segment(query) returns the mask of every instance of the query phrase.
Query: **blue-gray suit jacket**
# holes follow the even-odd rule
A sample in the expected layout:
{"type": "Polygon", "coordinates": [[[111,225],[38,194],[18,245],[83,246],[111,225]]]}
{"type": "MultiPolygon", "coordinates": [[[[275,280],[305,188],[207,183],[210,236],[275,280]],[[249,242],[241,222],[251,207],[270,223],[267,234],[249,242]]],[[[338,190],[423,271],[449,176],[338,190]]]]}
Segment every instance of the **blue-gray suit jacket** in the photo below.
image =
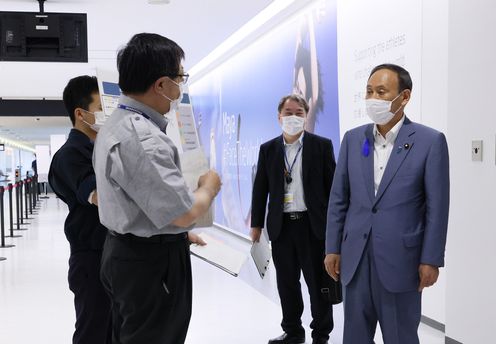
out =
{"type": "Polygon", "coordinates": [[[326,253],[341,254],[341,281],[345,286],[352,280],[368,239],[372,240],[374,256],[379,277],[385,288],[392,292],[403,292],[417,290],[419,283],[419,264],[428,264],[440,267],[444,265],[444,256],[447,231],[449,203],[449,160],[446,139],[442,133],[406,119],[400,130],[378,190],[374,196],[374,147],[373,124],[364,125],[347,132],[343,138],[329,201],[326,237],[326,253]]]}

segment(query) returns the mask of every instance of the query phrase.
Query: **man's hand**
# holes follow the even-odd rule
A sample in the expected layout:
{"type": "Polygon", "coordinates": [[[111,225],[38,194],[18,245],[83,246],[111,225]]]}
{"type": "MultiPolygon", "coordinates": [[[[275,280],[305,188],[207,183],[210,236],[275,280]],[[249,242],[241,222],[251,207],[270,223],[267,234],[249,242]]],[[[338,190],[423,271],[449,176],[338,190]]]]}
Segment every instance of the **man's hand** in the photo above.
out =
{"type": "Polygon", "coordinates": [[[250,232],[250,236],[252,240],[252,242],[259,242],[260,237],[262,232],[260,227],[253,227],[250,232]]]}
{"type": "Polygon", "coordinates": [[[327,272],[336,282],[339,281],[340,269],[340,255],[338,254],[327,254],[324,261],[325,267],[327,272]]]}
{"type": "Polygon", "coordinates": [[[208,244],[198,235],[190,231],[189,233],[188,231],[188,239],[191,244],[195,244],[197,245],[204,246],[208,244]]]}
{"type": "Polygon", "coordinates": [[[97,192],[95,189],[94,191],[91,198],[91,203],[96,206],[98,206],[98,203],[97,192]]]}
{"type": "Polygon", "coordinates": [[[419,268],[419,272],[420,282],[418,292],[422,292],[424,288],[429,287],[435,284],[437,281],[439,274],[439,268],[436,266],[429,265],[425,264],[420,264],[419,268]]]}
{"type": "Polygon", "coordinates": [[[209,170],[208,172],[201,176],[200,177],[198,183],[198,187],[205,187],[209,189],[213,193],[212,198],[213,198],[219,193],[221,186],[221,181],[219,175],[213,170],[209,170]]]}

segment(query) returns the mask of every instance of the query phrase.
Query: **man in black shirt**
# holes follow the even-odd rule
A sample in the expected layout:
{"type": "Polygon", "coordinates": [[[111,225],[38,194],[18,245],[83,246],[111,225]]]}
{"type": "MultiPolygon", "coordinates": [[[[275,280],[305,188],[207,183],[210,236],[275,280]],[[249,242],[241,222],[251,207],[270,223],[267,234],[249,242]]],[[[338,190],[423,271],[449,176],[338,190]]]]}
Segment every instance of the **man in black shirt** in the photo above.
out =
{"type": "Polygon", "coordinates": [[[99,275],[100,269],[100,262],[107,229],[100,223],[97,204],[96,183],[92,162],[93,147],[99,126],[104,118],[98,91],[97,78],[88,76],[81,76],[70,80],[63,93],[63,100],[73,125],[67,141],[57,152],[53,157],[49,173],[49,183],[58,197],[68,205],[69,213],[66,219],[64,228],[65,234],[70,244],[69,271],[68,275],[69,287],[75,296],[74,301],[76,313],[75,332],[73,336],[73,344],[102,344],[111,342],[111,309],[110,300],[101,283],[99,275]]]}

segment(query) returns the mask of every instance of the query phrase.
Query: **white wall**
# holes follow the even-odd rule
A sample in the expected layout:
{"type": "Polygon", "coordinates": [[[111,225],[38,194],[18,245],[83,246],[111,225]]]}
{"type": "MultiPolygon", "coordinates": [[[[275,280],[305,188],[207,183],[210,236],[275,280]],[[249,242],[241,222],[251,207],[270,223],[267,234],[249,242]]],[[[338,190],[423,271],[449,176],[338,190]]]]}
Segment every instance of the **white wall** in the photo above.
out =
{"type": "Polygon", "coordinates": [[[50,155],[52,159],[55,154],[60,148],[66,142],[67,138],[65,134],[60,135],[56,135],[52,134],[51,136],[50,134],[50,155]]]}
{"type": "Polygon", "coordinates": [[[496,308],[496,269],[494,265],[496,254],[496,222],[494,216],[495,212],[496,176],[495,153],[496,117],[494,101],[494,82],[496,78],[496,70],[494,66],[496,59],[496,22],[493,17],[496,10],[496,2],[489,0],[468,1],[464,0],[450,0],[449,13],[449,64],[448,129],[451,159],[451,188],[450,231],[448,238],[447,305],[446,331],[448,336],[464,343],[482,344],[495,342],[496,308]],[[471,143],[472,139],[484,139],[483,162],[471,162],[471,143]]]}
{"type": "MultiPolygon", "coordinates": [[[[420,105],[421,109],[420,122],[447,134],[448,117],[448,0],[422,0],[422,22],[421,75],[421,87],[413,83],[413,94],[420,92],[420,105]]],[[[440,274],[437,284],[424,290],[422,305],[422,314],[442,324],[446,324],[446,274],[449,269],[449,261],[447,267],[440,270],[440,274]]],[[[452,234],[449,232],[448,237],[452,234]]]]}
{"type": "Polygon", "coordinates": [[[412,92],[412,98],[405,111],[411,120],[419,121],[421,114],[422,62],[422,2],[403,0],[377,0],[373,1],[353,0],[337,0],[338,44],[338,74],[339,94],[340,134],[342,138],[346,131],[357,126],[370,122],[365,112],[365,95],[366,85],[370,72],[375,66],[385,63],[394,63],[400,65],[410,71],[416,91],[412,92]],[[402,12],[398,14],[398,7],[402,7],[402,12]]]}
{"type": "MultiPolygon", "coordinates": [[[[431,0],[413,1],[383,0],[368,2],[357,0],[338,0],[338,45],[340,132],[342,137],[347,130],[370,121],[363,110],[366,81],[373,66],[387,62],[403,65],[411,74],[413,81],[412,99],[405,111],[412,120],[425,124],[443,132],[447,133],[448,33],[448,0],[431,0]],[[405,37],[397,44],[388,44],[392,38],[405,37]],[[399,5],[402,9],[401,13],[397,11],[399,5]]],[[[445,304],[446,270],[442,269],[438,282],[434,287],[426,289],[423,295],[422,314],[443,324],[446,320],[445,304]]]]}
{"type": "Polygon", "coordinates": [[[5,149],[5,168],[4,173],[8,175],[10,180],[14,180],[15,178],[16,159],[15,160],[16,153],[16,149],[12,148],[13,147],[6,146],[5,149]]]}
{"type": "Polygon", "coordinates": [[[20,162],[22,166],[21,175],[22,179],[26,178],[26,173],[32,171],[31,166],[32,168],[32,162],[35,158],[34,153],[29,151],[23,150],[19,150],[20,152],[20,162]]]}

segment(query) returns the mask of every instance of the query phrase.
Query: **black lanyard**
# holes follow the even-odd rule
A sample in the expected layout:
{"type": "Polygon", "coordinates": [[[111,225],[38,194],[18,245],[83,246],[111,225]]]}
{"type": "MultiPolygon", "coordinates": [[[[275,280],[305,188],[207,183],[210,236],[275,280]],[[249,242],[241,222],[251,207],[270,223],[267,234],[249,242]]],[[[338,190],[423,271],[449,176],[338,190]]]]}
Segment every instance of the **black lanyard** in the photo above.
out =
{"type": "Polygon", "coordinates": [[[291,175],[295,164],[297,160],[299,154],[303,147],[303,145],[300,145],[297,152],[291,165],[290,166],[287,156],[286,151],[286,149],[284,153],[285,161],[285,169],[284,173],[287,185],[288,183],[289,185],[292,181],[292,179],[291,175]]]}
{"type": "MultiPolygon", "coordinates": [[[[140,115],[151,121],[152,123],[158,127],[158,126],[147,114],[140,110],[130,106],[122,104],[118,104],[118,108],[130,111],[140,115]]],[[[163,130],[159,128],[163,133],[166,133],[167,125],[168,124],[167,122],[163,130]]]]}
{"type": "Polygon", "coordinates": [[[140,110],[130,106],[122,104],[118,104],[118,108],[121,109],[127,110],[133,112],[142,116],[149,120],[150,120],[150,118],[147,114],[140,110]]]}

